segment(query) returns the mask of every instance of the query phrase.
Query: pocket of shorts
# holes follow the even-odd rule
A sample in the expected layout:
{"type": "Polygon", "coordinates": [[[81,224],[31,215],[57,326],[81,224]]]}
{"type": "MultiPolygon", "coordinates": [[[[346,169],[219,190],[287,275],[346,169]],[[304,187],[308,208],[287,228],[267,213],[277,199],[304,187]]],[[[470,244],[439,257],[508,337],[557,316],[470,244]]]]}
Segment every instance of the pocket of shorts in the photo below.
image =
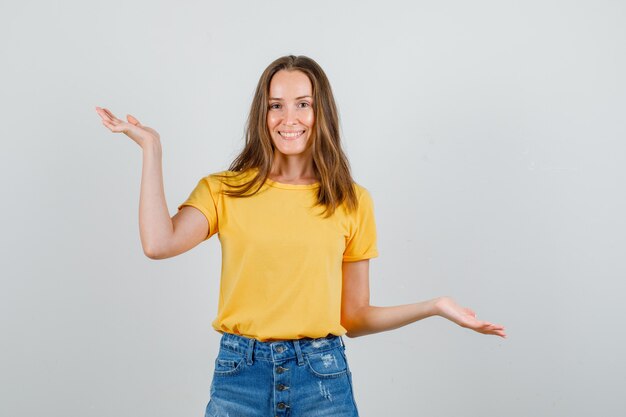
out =
{"type": "Polygon", "coordinates": [[[342,346],[340,349],[341,354],[343,357],[346,363],[346,367],[347,371],[348,374],[352,374],[351,373],[349,362],[347,358],[347,356],[345,352],[345,346],[342,346]]]}
{"type": "Polygon", "coordinates": [[[221,347],[215,360],[214,375],[219,376],[231,376],[236,374],[240,372],[244,366],[244,356],[240,353],[225,349],[221,347]]]}
{"type": "Polygon", "coordinates": [[[308,370],[314,375],[319,378],[336,378],[345,375],[348,371],[347,362],[344,355],[341,351],[341,346],[333,349],[318,353],[305,355],[308,370]]]}

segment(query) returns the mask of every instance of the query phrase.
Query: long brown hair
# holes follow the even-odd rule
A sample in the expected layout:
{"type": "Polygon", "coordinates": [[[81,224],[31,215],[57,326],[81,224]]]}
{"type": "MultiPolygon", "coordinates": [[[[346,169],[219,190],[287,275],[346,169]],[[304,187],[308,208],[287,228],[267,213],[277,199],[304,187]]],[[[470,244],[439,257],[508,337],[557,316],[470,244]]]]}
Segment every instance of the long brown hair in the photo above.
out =
{"type": "MultiPolygon", "coordinates": [[[[244,148],[231,164],[228,170],[243,174],[250,169],[257,168],[257,174],[250,180],[240,184],[229,183],[229,187],[237,190],[224,190],[224,194],[235,197],[248,197],[257,193],[262,187],[270,172],[274,154],[274,146],[267,125],[267,115],[269,103],[269,88],[272,77],[280,70],[300,71],[307,75],[311,82],[313,91],[314,126],[311,133],[313,166],[316,176],[320,178],[316,205],[324,206],[325,217],[332,215],[337,207],[345,201],[348,211],[357,208],[357,200],[348,160],[341,146],[338,112],[328,78],[320,66],[311,57],[288,55],[274,60],[263,72],[258,82],[246,124],[244,148]],[[248,192],[257,185],[256,191],[248,192]]],[[[223,179],[232,179],[232,174],[216,175],[223,179]]]]}

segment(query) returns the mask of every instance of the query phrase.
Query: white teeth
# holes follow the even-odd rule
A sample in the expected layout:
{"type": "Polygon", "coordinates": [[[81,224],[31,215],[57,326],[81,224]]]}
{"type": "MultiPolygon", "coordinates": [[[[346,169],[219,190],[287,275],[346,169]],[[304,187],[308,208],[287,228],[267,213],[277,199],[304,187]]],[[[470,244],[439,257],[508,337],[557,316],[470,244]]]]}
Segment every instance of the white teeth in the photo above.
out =
{"type": "Polygon", "coordinates": [[[301,131],[297,132],[288,132],[290,133],[284,132],[279,132],[280,135],[287,138],[294,138],[300,136],[305,131],[301,131]]]}

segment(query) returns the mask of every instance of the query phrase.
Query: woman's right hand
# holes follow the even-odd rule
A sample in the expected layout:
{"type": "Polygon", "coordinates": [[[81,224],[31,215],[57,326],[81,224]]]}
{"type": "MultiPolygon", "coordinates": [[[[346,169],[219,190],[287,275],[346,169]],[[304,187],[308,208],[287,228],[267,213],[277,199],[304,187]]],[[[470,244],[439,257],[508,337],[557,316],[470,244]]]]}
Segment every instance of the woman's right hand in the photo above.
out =
{"type": "Polygon", "coordinates": [[[142,149],[152,143],[160,141],[160,136],[157,131],[147,126],[142,125],[137,119],[129,114],[126,121],[121,120],[114,116],[108,109],[104,108],[96,107],[97,113],[101,116],[103,125],[110,129],[113,133],[123,133],[129,137],[139,145],[142,149]]]}

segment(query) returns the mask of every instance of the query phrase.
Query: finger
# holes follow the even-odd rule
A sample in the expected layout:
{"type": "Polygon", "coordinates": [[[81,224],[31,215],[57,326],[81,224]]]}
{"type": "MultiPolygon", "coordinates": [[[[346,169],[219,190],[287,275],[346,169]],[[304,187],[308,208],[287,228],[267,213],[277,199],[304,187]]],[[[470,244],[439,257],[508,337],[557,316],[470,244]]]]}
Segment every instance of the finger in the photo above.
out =
{"type": "Polygon", "coordinates": [[[117,132],[117,126],[108,121],[103,121],[103,125],[113,132],[117,132]]]}
{"type": "Polygon", "coordinates": [[[116,119],[117,118],[112,117],[110,112],[107,113],[104,109],[100,108],[100,109],[98,112],[102,119],[108,121],[109,123],[116,124],[120,122],[116,119]]]}
{"type": "Polygon", "coordinates": [[[137,126],[141,126],[140,122],[134,117],[132,115],[128,114],[127,117],[128,121],[133,124],[137,126]]]}
{"type": "Polygon", "coordinates": [[[489,333],[496,335],[503,337],[506,337],[505,331],[503,330],[494,330],[489,333]]]}
{"type": "Polygon", "coordinates": [[[504,329],[504,326],[488,322],[484,322],[483,321],[482,326],[487,327],[489,327],[493,329],[504,329]]]}
{"type": "Polygon", "coordinates": [[[505,333],[501,331],[496,331],[498,332],[494,332],[490,333],[501,337],[506,338],[506,334],[505,333]]]}
{"type": "Polygon", "coordinates": [[[96,110],[99,116],[104,120],[110,120],[110,116],[101,108],[100,107],[96,107],[96,110]]]}
{"type": "Polygon", "coordinates": [[[103,111],[112,118],[116,118],[115,117],[112,113],[111,111],[106,108],[102,108],[103,111]]]}
{"type": "Polygon", "coordinates": [[[121,123],[125,123],[125,121],[115,118],[111,119],[110,118],[110,122],[115,125],[119,125],[121,123]]]}
{"type": "Polygon", "coordinates": [[[486,329],[488,330],[484,330],[480,331],[481,333],[489,335],[495,335],[503,337],[506,337],[505,333],[502,331],[498,330],[494,330],[486,329]]]}
{"type": "Polygon", "coordinates": [[[120,121],[114,114],[107,109],[105,108],[102,109],[109,115],[109,117],[114,121],[120,121]]]}
{"type": "Polygon", "coordinates": [[[117,119],[110,119],[109,117],[108,122],[111,124],[115,126],[119,125],[119,124],[123,122],[117,119]]]}
{"type": "Polygon", "coordinates": [[[472,328],[475,330],[481,333],[486,334],[492,334],[497,331],[500,331],[501,329],[490,323],[486,322],[482,322],[482,323],[472,328]]]}

